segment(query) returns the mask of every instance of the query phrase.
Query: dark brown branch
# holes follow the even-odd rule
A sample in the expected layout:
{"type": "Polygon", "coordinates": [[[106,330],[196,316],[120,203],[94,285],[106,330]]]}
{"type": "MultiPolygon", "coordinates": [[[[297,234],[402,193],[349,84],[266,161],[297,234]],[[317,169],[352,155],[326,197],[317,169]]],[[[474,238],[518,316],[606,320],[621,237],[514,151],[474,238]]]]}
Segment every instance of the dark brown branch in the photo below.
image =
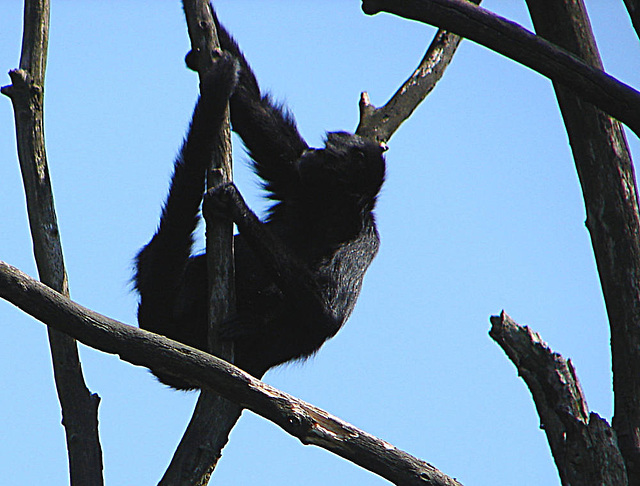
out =
{"type": "Polygon", "coordinates": [[[628,11],[634,28],[639,38],[640,36],[640,0],[623,0],[626,6],[628,11]]]}
{"type": "MultiPolygon", "coordinates": [[[[367,93],[363,92],[359,103],[360,113],[360,121],[355,133],[367,138],[371,138],[383,143],[387,142],[403,122],[408,119],[418,106],[433,89],[444,74],[453,57],[462,38],[455,34],[439,29],[418,66],[412,74],[384,106],[377,108],[371,104],[367,93]]],[[[478,5],[482,0],[473,0],[478,5]]]]}
{"type": "MultiPolygon", "coordinates": [[[[40,278],[43,283],[65,295],[69,294],[49,174],[45,148],[43,115],[45,71],[47,54],[49,23],[49,0],[26,0],[25,5],[23,42],[19,69],[10,71],[12,85],[3,87],[1,92],[10,98],[14,108],[18,154],[25,190],[26,200],[35,258],[40,278]]],[[[68,336],[53,329],[48,330],[54,375],[66,434],[71,484],[103,484],[102,471],[102,455],[98,432],[98,415],[99,395],[91,393],[86,387],[75,341],[68,336]]]]}
{"type": "MultiPolygon", "coordinates": [[[[230,432],[240,416],[241,409],[238,405],[204,389],[200,395],[194,413],[168,468],[160,483],[167,485],[196,485],[207,484],[227,441],[230,432]]],[[[209,310],[209,348],[212,353],[233,362],[233,346],[231,341],[215,341],[217,326],[233,312],[235,297],[233,258],[233,227],[231,223],[220,219],[208,220],[206,222],[206,238],[210,301],[209,310]]],[[[213,63],[212,52],[220,46],[208,2],[201,0],[184,0],[183,4],[193,53],[197,53],[200,79],[213,63]]],[[[207,177],[207,187],[213,187],[232,180],[231,139],[228,114],[217,137],[215,151],[207,177]]]]}
{"type": "Polygon", "coordinates": [[[481,44],[544,75],[554,81],[569,87],[582,98],[592,103],[627,125],[640,137],[640,93],[627,85],[618,81],[604,72],[589,65],[563,49],[535,35],[518,25],[464,0],[363,0],[363,11],[369,15],[384,11],[407,18],[438,26],[481,44]]]}
{"type": "MultiPolygon", "coordinates": [[[[235,291],[233,273],[233,225],[229,222],[219,218],[207,221],[206,235],[207,239],[207,256],[210,280],[210,320],[213,326],[209,333],[211,351],[218,355],[231,361],[233,354],[232,344],[228,341],[220,342],[213,338],[217,335],[215,324],[222,321],[232,312],[235,291]]],[[[215,26],[209,4],[203,0],[184,0],[183,4],[193,51],[198,53],[199,76],[200,80],[213,63],[212,52],[220,47],[215,26]]],[[[229,115],[228,110],[220,132],[216,136],[215,148],[207,178],[207,187],[211,188],[232,180],[232,153],[229,115]]]]}
{"type": "Polygon", "coordinates": [[[367,138],[371,138],[383,143],[387,142],[403,122],[408,119],[418,106],[433,89],[444,73],[462,39],[456,35],[440,29],[437,33],[419,65],[413,73],[383,107],[377,108],[371,104],[367,92],[362,93],[359,105],[360,109],[360,121],[356,130],[357,134],[367,138]]]}
{"type": "MultiPolygon", "coordinates": [[[[605,113],[580,99],[570,90],[558,84],[553,84],[567,130],[583,193],[587,215],[587,222],[605,300],[611,332],[614,403],[613,423],[626,464],[630,484],[638,484],[640,480],[640,445],[637,439],[640,434],[640,350],[637,344],[640,340],[640,282],[637,277],[640,273],[640,219],[634,170],[622,127],[605,113]]],[[[597,67],[602,66],[587,15],[581,2],[570,1],[528,0],[528,5],[537,32],[597,67]]]]}
{"type": "Polygon", "coordinates": [[[516,367],[531,393],[554,458],[563,485],[589,485],[618,486],[628,484],[624,461],[618,448],[615,434],[606,421],[595,413],[590,413],[582,390],[571,361],[551,351],[538,334],[526,327],[519,326],[503,311],[500,316],[491,316],[492,327],[489,334],[500,345],[516,367]]]}
{"type": "Polygon", "coordinates": [[[119,322],[82,307],[4,262],[0,262],[0,296],[46,324],[73,336],[84,344],[107,353],[116,354],[125,361],[175,375],[197,386],[210,389],[271,421],[306,444],[319,446],[389,480],[396,484],[413,485],[455,486],[461,484],[442,473],[432,466],[345,422],[314,406],[297,399],[266,384],[221,359],[161,336],[119,322]]]}

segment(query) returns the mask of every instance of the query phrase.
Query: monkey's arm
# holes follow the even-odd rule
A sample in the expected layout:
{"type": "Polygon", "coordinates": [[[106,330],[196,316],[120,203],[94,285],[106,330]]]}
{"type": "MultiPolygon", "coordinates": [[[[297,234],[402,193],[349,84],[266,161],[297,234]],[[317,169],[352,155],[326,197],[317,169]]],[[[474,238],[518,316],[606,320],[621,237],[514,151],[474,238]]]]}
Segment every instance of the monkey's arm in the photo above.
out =
{"type": "Polygon", "coordinates": [[[327,336],[333,335],[342,324],[342,318],[335,313],[317,278],[309,268],[295,257],[283,243],[250,209],[233,183],[226,183],[210,190],[205,196],[203,211],[225,216],[234,222],[240,232],[292,306],[307,317],[300,325],[313,327],[314,332],[322,331],[322,335],[327,336]]]}
{"type": "Polygon", "coordinates": [[[200,98],[195,108],[189,131],[176,162],[168,196],[163,209],[158,229],[152,239],[139,253],[136,259],[135,285],[141,296],[138,319],[141,327],[176,338],[171,328],[177,326],[172,320],[176,301],[182,285],[186,266],[189,259],[193,242],[192,234],[197,225],[199,207],[205,187],[206,166],[211,158],[216,136],[222,121],[227,101],[233,91],[237,80],[238,64],[232,56],[225,54],[219,58],[203,80],[200,98]]]}
{"type": "Polygon", "coordinates": [[[240,135],[251,157],[255,162],[255,167],[259,176],[268,182],[267,189],[276,194],[284,194],[290,184],[294,184],[293,164],[309,147],[298,131],[295,120],[290,112],[282,105],[274,102],[269,95],[262,94],[254,73],[237,43],[221,23],[213,12],[221,47],[239,60],[241,68],[239,75],[238,85],[230,100],[232,129],[240,135]]]}

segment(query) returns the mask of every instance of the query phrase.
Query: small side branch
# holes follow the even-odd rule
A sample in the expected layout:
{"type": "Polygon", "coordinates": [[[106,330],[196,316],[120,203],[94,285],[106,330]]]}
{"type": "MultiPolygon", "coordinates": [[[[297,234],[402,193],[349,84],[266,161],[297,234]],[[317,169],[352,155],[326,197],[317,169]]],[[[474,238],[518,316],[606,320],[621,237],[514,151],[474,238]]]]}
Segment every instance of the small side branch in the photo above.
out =
{"type": "Polygon", "coordinates": [[[412,74],[384,106],[377,108],[370,103],[368,93],[363,92],[359,103],[360,115],[360,122],[355,132],[359,135],[386,143],[405,120],[409,118],[418,106],[433,89],[451,60],[462,38],[456,35],[440,29],[437,33],[419,65],[412,74]]]}
{"type": "MultiPolygon", "coordinates": [[[[1,92],[10,98],[14,109],[18,156],[22,174],[35,258],[40,279],[43,283],[65,295],[69,293],[45,149],[43,112],[44,100],[44,86],[49,27],[49,0],[26,0],[25,4],[23,42],[19,69],[10,71],[11,85],[3,87],[1,92]]],[[[67,335],[53,329],[48,330],[54,375],[66,434],[71,484],[103,485],[102,470],[102,454],[98,431],[98,409],[100,398],[88,390],[85,383],[75,341],[67,335]]]]}
{"type": "MultiPolygon", "coordinates": [[[[360,119],[356,133],[364,137],[374,139],[382,143],[386,143],[405,120],[409,118],[418,106],[433,89],[444,73],[451,61],[462,39],[461,37],[443,29],[439,29],[415,71],[409,77],[384,106],[377,108],[371,104],[367,93],[363,92],[359,103],[360,119]]],[[[478,5],[482,0],[473,0],[478,5]]]]}
{"type": "Polygon", "coordinates": [[[587,403],[571,361],[552,351],[539,335],[527,327],[518,325],[503,311],[500,316],[491,316],[492,327],[489,334],[499,344],[516,367],[531,393],[563,484],[595,484],[609,486],[628,484],[625,464],[617,444],[616,434],[606,421],[588,409],[587,403]]]}
{"type": "Polygon", "coordinates": [[[271,421],[304,443],[319,446],[389,480],[393,483],[405,485],[460,486],[459,482],[447,476],[431,465],[414,457],[384,441],[356,428],[324,411],[261,382],[233,365],[211,355],[169,339],[119,322],[82,307],[4,262],[0,262],[0,297],[10,302],[42,322],[74,337],[84,344],[104,352],[118,355],[125,361],[178,376],[199,387],[209,389],[271,421]]]}
{"type": "Polygon", "coordinates": [[[419,21],[446,29],[491,49],[534,70],[556,82],[561,83],[575,91],[579,96],[597,106],[628,126],[640,137],[640,93],[629,86],[620,82],[606,73],[587,64],[565,50],[533,34],[522,27],[465,0],[363,0],[363,11],[371,15],[384,11],[406,18],[419,21]]]}

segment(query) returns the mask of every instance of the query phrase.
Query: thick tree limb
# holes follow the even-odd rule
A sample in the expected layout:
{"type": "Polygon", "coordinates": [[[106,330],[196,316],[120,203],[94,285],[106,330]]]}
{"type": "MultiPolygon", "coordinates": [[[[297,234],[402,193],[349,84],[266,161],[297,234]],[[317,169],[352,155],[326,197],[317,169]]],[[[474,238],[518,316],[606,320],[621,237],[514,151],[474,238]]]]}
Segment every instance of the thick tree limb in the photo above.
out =
{"type": "MultiPolygon", "coordinates": [[[[377,108],[371,104],[367,93],[363,92],[359,103],[360,113],[360,121],[355,133],[364,137],[374,139],[382,143],[386,143],[404,121],[410,117],[417,107],[433,89],[450,63],[462,38],[443,29],[439,29],[435,35],[425,54],[416,69],[384,106],[377,108]]],[[[471,0],[478,5],[482,0],[471,0]]]]}
{"type": "Polygon", "coordinates": [[[414,457],[377,438],[366,433],[314,406],[297,399],[258,380],[234,366],[216,357],[167,338],[119,322],[82,307],[4,262],[0,262],[0,297],[10,302],[42,322],[74,337],[86,345],[105,352],[119,355],[124,361],[175,375],[200,387],[209,389],[270,420],[303,443],[319,446],[389,480],[396,484],[408,485],[459,486],[459,482],[445,475],[429,464],[414,457]]]}
{"type": "MultiPolygon", "coordinates": [[[[19,160],[22,173],[35,258],[40,278],[43,283],[65,295],[69,294],[45,150],[43,117],[44,87],[49,25],[49,0],[26,0],[25,5],[23,42],[19,69],[9,72],[13,85],[2,87],[2,93],[10,98],[14,108],[19,160]]],[[[67,335],[53,329],[48,330],[55,381],[66,434],[71,484],[103,485],[102,470],[102,454],[98,432],[98,415],[99,395],[91,393],[86,387],[75,341],[67,335]]]]}
{"type": "MultiPolygon", "coordinates": [[[[573,91],[559,84],[553,84],[566,127],[582,189],[587,215],[587,222],[605,300],[611,332],[614,403],[613,427],[616,431],[621,451],[625,459],[630,484],[640,484],[640,349],[637,344],[640,340],[640,218],[634,170],[624,133],[620,125],[605,113],[577,97],[573,91]]],[[[528,0],[529,9],[537,32],[598,68],[602,66],[588,18],[582,2],[558,0],[528,0]]]]}
{"type": "Polygon", "coordinates": [[[383,11],[437,26],[448,30],[487,47],[536,71],[553,80],[571,88],[576,94],[605,111],[627,125],[640,137],[640,93],[627,85],[618,81],[604,72],[589,65],[568,52],[537,36],[518,25],[464,0],[363,0],[362,10],[369,15],[383,11]]]}
{"type": "Polygon", "coordinates": [[[538,334],[526,327],[519,326],[503,311],[500,316],[491,316],[492,327],[489,334],[500,345],[516,367],[531,393],[554,458],[563,485],[587,485],[618,486],[628,484],[624,461],[618,448],[615,434],[606,421],[595,413],[590,413],[582,390],[571,361],[551,351],[538,334]]]}
{"type": "MultiPolygon", "coordinates": [[[[194,413],[168,468],[159,484],[166,485],[206,485],[227,442],[230,431],[240,417],[241,409],[238,405],[204,389],[200,394],[194,413]]],[[[219,341],[215,339],[217,326],[233,312],[235,299],[233,256],[233,225],[228,221],[207,219],[206,224],[206,240],[210,303],[209,308],[209,348],[212,353],[228,361],[233,362],[233,345],[231,341],[219,341]]],[[[220,46],[208,2],[201,0],[184,0],[183,4],[193,53],[197,54],[200,79],[213,63],[212,52],[220,46]]],[[[231,141],[228,111],[226,119],[217,137],[214,154],[207,179],[207,187],[213,187],[232,180],[231,141]]]]}

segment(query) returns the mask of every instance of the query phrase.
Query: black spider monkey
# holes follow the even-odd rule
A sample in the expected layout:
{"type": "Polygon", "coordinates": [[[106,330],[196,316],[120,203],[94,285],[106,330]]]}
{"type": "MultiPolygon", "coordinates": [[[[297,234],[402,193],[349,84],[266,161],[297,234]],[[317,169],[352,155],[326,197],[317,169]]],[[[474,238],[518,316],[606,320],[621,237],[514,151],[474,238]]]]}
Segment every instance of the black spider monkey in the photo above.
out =
{"type": "MultiPolygon", "coordinates": [[[[156,234],[137,256],[134,283],[140,295],[138,318],[140,327],[203,350],[207,349],[207,271],[205,255],[191,256],[192,236],[197,224],[205,186],[205,173],[227,101],[230,105],[232,128],[242,139],[273,204],[264,223],[249,209],[234,184],[223,184],[205,195],[204,210],[231,219],[240,231],[235,237],[235,278],[237,305],[236,316],[223,324],[220,338],[234,340],[236,365],[259,378],[270,368],[288,361],[310,357],[340,329],[353,310],[365,272],[378,250],[379,238],[372,212],[385,175],[384,145],[344,132],[327,133],[324,149],[310,149],[299,133],[292,115],[261,92],[254,74],[236,42],[215,17],[222,50],[202,81],[201,92],[186,139],[177,158],[171,185],[156,234]]],[[[193,389],[193,385],[166,372],[154,371],[163,383],[179,389],[193,389]]]]}

